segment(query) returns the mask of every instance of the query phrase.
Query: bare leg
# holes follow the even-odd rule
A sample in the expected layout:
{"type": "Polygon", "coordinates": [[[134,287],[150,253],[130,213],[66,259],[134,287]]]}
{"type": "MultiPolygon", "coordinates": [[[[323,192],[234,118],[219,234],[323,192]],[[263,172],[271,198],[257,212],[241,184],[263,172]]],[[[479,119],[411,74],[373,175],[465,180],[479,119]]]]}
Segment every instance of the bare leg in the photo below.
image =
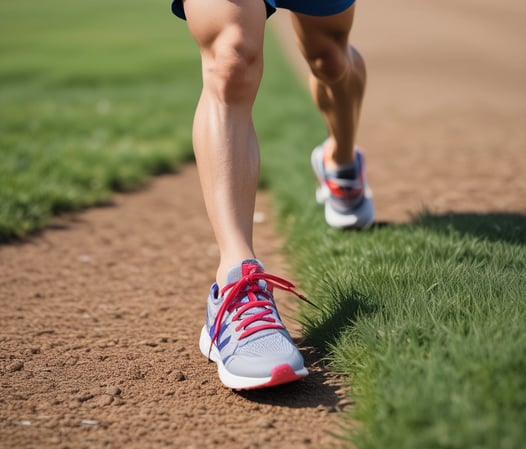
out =
{"type": "Polygon", "coordinates": [[[311,69],[310,86],[313,98],[327,124],[329,139],[325,149],[327,158],[325,162],[328,169],[335,168],[337,165],[352,161],[361,106],[365,87],[366,75],[364,62],[357,50],[347,43],[353,20],[355,7],[353,6],[342,13],[326,17],[315,17],[299,14],[292,14],[293,23],[300,49],[311,69]]]}
{"type": "Polygon", "coordinates": [[[220,250],[220,263],[217,273],[217,282],[224,286],[227,270],[244,259],[255,257],[252,241],[253,233],[253,216],[259,172],[259,150],[252,120],[252,109],[261,79],[263,66],[263,41],[266,15],[264,1],[220,0],[186,0],[184,4],[189,28],[201,51],[203,87],[195,115],[193,130],[193,142],[202,189],[208,214],[220,250]]]}

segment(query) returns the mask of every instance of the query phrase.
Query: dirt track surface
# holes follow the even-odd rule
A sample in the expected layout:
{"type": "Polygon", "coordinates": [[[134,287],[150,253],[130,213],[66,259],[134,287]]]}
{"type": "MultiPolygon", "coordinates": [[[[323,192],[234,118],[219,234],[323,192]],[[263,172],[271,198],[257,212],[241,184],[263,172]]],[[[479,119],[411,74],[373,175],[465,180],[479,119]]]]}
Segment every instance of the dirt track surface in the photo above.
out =
{"type": "MultiPolygon", "coordinates": [[[[335,442],[326,431],[336,429],[337,411],[348,406],[335,379],[327,374],[315,354],[302,348],[312,374],[304,381],[274,389],[238,394],[220,386],[215,367],[198,352],[198,337],[203,321],[207,288],[212,281],[218,256],[201,199],[195,168],[186,166],[178,175],[157,178],[149,188],[134,194],[116,196],[113,206],[89,210],[17,245],[0,246],[0,448],[144,448],[151,447],[196,448],[317,448],[335,442]]],[[[380,220],[401,221],[424,206],[435,212],[526,212],[526,59],[526,37],[523,24],[526,6],[522,0],[446,0],[436,3],[402,0],[395,2],[363,2],[357,14],[353,41],[362,51],[369,66],[369,87],[359,140],[366,150],[369,172],[380,220]]],[[[257,207],[267,219],[255,227],[257,252],[271,273],[286,275],[267,199],[260,195],[257,207]]],[[[286,315],[293,313],[292,301],[280,294],[279,305],[286,315]]]]}
{"type": "MultiPolygon", "coordinates": [[[[47,231],[23,244],[3,247],[0,252],[2,271],[0,278],[2,309],[0,340],[2,346],[0,419],[2,447],[128,447],[174,447],[178,448],[227,447],[283,447],[283,440],[294,447],[317,447],[327,441],[328,414],[344,406],[334,382],[317,366],[305,381],[267,391],[239,394],[222,387],[217,378],[215,366],[199,353],[198,336],[204,320],[205,299],[215,271],[217,252],[202,204],[195,167],[187,167],[178,175],[157,179],[149,189],[132,195],[117,196],[113,207],[88,210],[73,222],[63,221],[63,227],[47,231]]],[[[267,204],[260,199],[257,210],[265,214],[266,222],[257,225],[259,253],[269,271],[279,272],[282,268],[267,204]]],[[[310,365],[318,360],[304,350],[310,365]]]]}

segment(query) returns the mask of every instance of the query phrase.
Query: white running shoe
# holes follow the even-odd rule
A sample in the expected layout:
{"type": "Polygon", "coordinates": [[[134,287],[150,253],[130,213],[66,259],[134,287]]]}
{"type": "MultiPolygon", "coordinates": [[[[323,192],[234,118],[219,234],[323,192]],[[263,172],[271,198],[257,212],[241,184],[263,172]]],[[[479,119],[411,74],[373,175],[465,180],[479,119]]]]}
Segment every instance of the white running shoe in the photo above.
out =
{"type": "Polygon", "coordinates": [[[374,207],[372,190],[368,187],[365,172],[365,162],[363,154],[359,149],[355,149],[355,159],[352,165],[335,170],[327,170],[324,165],[324,142],[313,150],[311,157],[311,164],[320,184],[316,191],[316,199],[318,203],[325,205],[325,219],[330,226],[341,229],[347,228],[366,229],[374,223],[374,207]]]}
{"type": "Polygon", "coordinates": [[[229,271],[226,286],[220,290],[215,282],[211,287],[208,302],[206,322],[201,332],[200,349],[202,353],[217,364],[220,379],[225,386],[238,390],[269,387],[294,381],[307,376],[308,372],[304,365],[303,359],[282,322],[276,308],[272,293],[274,287],[288,291],[309,302],[305,297],[295,291],[293,283],[264,272],[262,264],[257,259],[250,259],[242,262],[229,271]]]}

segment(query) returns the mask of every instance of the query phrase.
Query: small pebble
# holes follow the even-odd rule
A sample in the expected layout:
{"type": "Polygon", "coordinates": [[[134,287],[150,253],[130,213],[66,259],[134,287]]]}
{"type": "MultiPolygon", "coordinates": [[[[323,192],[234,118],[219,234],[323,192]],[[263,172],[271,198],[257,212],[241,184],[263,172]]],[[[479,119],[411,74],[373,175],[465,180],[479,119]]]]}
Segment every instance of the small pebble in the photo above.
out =
{"type": "Polygon", "coordinates": [[[256,424],[258,427],[267,428],[273,428],[274,426],[274,422],[271,420],[265,418],[261,418],[263,419],[258,420],[256,424]]]}
{"type": "Polygon", "coordinates": [[[107,395],[105,394],[98,397],[96,403],[97,406],[106,406],[111,405],[114,399],[113,396],[107,395]]]}
{"type": "Polygon", "coordinates": [[[16,422],[17,425],[24,426],[29,426],[31,425],[31,421],[27,420],[23,420],[16,422]]]}
{"type": "Polygon", "coordinates": [[[115,406],[120,406],[125,404],[125,402],[119,397],[114,397],[113,400],[112,405],[115,406]]]}
{"type": "Polygon", "coordinates": [[[95,420],[83,419],[82,421],[81,419],[81,424],[86,425],[90,425],[90,426],[94,425],[98,425],[99,423],[99,422],[95,420]]]}
{"type": "Polygon", "coordinates": [[[21,361],[16,361],[7,366],[7,372],[13,373],[14,372],[19,371],[24,367],[24,363],[21,361]]]}
{"type": "Polygon", "coordinates": [[[107,388],[106,387],[105,393],[112,396],[119,396],[122,392],[120,388],[115,386],[111,386],[107,388]]]}

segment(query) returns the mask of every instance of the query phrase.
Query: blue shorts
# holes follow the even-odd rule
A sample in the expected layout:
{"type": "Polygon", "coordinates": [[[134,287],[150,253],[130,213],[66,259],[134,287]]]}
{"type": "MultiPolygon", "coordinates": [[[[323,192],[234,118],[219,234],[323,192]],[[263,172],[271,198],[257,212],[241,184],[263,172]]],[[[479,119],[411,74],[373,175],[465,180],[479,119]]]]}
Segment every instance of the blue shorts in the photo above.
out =
{"type": "MultiPolygon", "coordinates": [[[[276,8],[282,8],[295,12],[313,16],[327,16],[336,14],[344,11],[354,4],[355,0],[264,0],[267,8],[267,17],[276,11],[276,8]]],[[[172,0],[172,12],[177,16],[185,20],[185,16],[183,6],[183,0],[172,0]]]]}

